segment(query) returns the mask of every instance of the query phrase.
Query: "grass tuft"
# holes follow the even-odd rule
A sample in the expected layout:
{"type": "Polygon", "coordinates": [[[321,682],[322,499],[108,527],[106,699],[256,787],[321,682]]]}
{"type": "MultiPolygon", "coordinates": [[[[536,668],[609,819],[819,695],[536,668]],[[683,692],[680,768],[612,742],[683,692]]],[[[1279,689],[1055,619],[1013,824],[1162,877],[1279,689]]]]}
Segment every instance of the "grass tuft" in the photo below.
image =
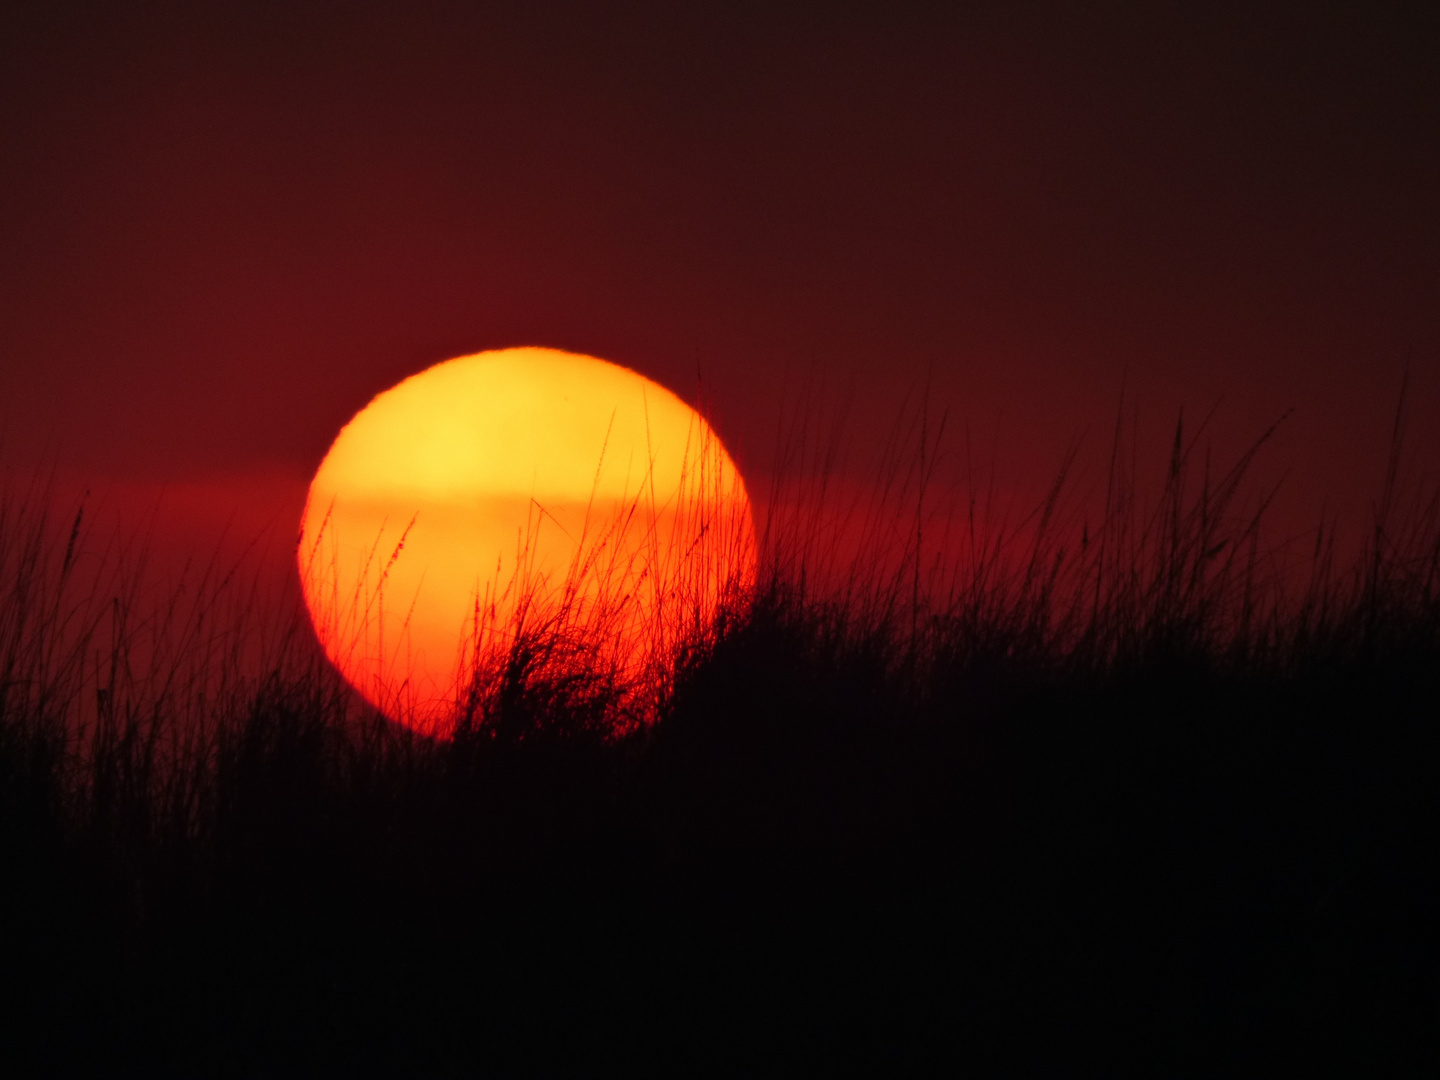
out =
{"type": "Polygon", "coordinates": [[[1251,469],[1270,433],[1232,464],[1212,467],[1203,434],[1177,425],[1158,488],[1145,488],[1120,426],[1099,500],[1078,497],[1072,459],[1032,511],[1007,521],[975,486],[952,493],[934,479],[946,427],[921,406],[898,427],[877,482],[847,501],[833,449],[797,429],[759,520],[763,559],[756,579],[731,582],[714,620],[679,622],[640,666],[622,664],[576,628],[598,624],[565,605],[523,613],[496,649],[479,611],[450,739],[429,739],[385,718],[326,664],[296,598],[264,595],[251,563],[210,560],[164,590],[147,584],[142,552],[125,538],[98,540],[81,507],[59,509],[41,484],[0,493],[0,860],[11,869],[0,903],[11,959],[4,978],[26,1003],[0,1023],[4,1058],[18,1073],[571,1072],[616,1062],[688,1069],[783,1051],[805,1067],[917,1066],[943,1060],[990,1072],[1142,1069],[1211,1075],[1313,1068],[1371,1074],[1436,1064],[1440,827],[1440,496],[1403,491],[1393,462],[1360,551],[1343,559],[1328,524],[1304,553],[1269,543],[1251,469]]]}

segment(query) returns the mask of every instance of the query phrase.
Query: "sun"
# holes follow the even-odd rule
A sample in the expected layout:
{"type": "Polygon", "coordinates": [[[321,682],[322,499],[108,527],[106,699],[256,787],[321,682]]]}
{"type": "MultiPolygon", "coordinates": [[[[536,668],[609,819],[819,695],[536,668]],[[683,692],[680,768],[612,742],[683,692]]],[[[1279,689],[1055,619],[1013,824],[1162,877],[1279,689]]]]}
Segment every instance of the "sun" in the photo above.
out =
{"type": "Polygon", "coordinates": [[[388,716],[426,734],[445,735],[468,678],[527,634],[558,636],[626,677],[641,677],[691,635],[709,626],[724,598],[753,580],[757,554],[750,503],[739,471],[705,418],[667,389],[629,369],[592,357],[542,348],[512,348],[459,357],[433,366],[378,395],[342,429],[312,480],[301,526],[299,568],[307,609],[328,657],[352,685],[388,716]]]}

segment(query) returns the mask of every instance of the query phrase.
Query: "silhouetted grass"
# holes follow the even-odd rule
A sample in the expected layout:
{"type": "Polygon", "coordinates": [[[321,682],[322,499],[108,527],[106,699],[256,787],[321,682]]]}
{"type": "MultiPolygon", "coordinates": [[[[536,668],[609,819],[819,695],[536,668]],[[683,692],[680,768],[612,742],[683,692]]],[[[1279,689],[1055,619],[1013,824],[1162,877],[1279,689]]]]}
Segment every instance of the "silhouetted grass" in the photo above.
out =
{"type": "Polygon", "coordinates": [[[644,675],[657,722],[629,723],[637,689],[564,634],[524,633],[462,690],[454,739],[429,741],[378,716],[336,677],[294,612],[213,563],[167,594],[143,590],[132,554],[93,543],[79,514],[55,518],[41,488],[0,498],[0,846],[6,982],[22,1003],[0,1024],[13,1075],[572,1074],[605,1066],[937,1071],[936,1062],[988,1074],[1274,1075],[1303,1069],[1406,1076],[1436,1063],[1440,818],[1440,525],[1434,498],[1406,497],[1393,467],[1362,550],[1343,564],[1324,531],[1299,569],[1266,543],[1244,458],[1222,472],[1179,429],[1158,492],[1147,500],[1118,434],[1101,502],[1069,502],[1064,474],[1030,517],[998,523],[967,497],[949,504],[930,474],[942,423],[903,422],[868,504],[837,505],[828,486],[834,463],[796,437],[788,474],[799,496],[771,493],[761,579],[644,675]]]}

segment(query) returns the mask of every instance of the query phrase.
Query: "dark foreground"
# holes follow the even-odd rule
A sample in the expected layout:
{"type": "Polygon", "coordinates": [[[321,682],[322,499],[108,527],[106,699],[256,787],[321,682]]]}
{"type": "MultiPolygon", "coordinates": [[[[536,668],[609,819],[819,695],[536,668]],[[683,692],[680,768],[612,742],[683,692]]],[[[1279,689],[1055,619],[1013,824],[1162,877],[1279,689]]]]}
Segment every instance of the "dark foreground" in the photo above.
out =
{"type": "Polygon", "coordinates": [[[1142,651],[1099,668],[1027,655],[1019,640],[978,636],[916,677],[862,635],[838,645],[813,618],[772,603],[690,668],[662,724],[644,737],[608,744],[584,733],[584,702],[563,692],[513,692],[484,728],[439,750],[337,726],[329,689],[272,681],[234,725],[199,818],[171,827],[162,797],[126,795],[128,750],[116,743],[83,811],[65,802],[45,738],[11,718],[0,753],[4,952],[3,1058],[7,1075],[578,1075],[616,1064],[680,1075],[706,1068],[776,1072],[972,1069],[979,1075],[1145,1072],[1152,1075],[1419,1074],[1439,1064],[1440,651],[1432,622],[1415,619],[1334,634],[1272,660],[1209,658],[1154,634],[1142,651]]]}

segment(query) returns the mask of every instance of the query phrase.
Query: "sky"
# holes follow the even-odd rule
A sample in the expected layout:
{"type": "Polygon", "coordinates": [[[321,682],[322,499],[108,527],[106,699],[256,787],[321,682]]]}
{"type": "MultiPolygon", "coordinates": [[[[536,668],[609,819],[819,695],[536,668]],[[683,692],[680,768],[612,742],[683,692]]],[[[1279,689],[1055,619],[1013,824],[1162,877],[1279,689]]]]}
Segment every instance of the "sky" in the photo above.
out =
{"type": "Polygon", "coordinates": [[[946,414],[952,447],[978,446],[1017,490],[1041,489],[1072,444],[1103,457],[1122,399],[1160,453],[1177,418],[1210,414],[1216,455],[1231,458],[1284,415],[1263,469],[1282,486],[1292,519],[1361,513],[1376,494],[1401,385],[1408,371],[1411,456],[1422,470],[1440,445],[1440,9],[1379,4],[552,4],[289,2],[235,5],[10,5],[0,21],[0,462],[23,472],[41,462],[138,507],[162,493],[176,529],[297,518],[305,484],[343,423],[377,393],[440,359],[490,348],[533,343],[597,355],[630,366],[706,407],[749,476],[772,469],[782,418],[809,386],[847,416],[844,440],[858,462],[877,447],[908,393],[946,414]]]}

